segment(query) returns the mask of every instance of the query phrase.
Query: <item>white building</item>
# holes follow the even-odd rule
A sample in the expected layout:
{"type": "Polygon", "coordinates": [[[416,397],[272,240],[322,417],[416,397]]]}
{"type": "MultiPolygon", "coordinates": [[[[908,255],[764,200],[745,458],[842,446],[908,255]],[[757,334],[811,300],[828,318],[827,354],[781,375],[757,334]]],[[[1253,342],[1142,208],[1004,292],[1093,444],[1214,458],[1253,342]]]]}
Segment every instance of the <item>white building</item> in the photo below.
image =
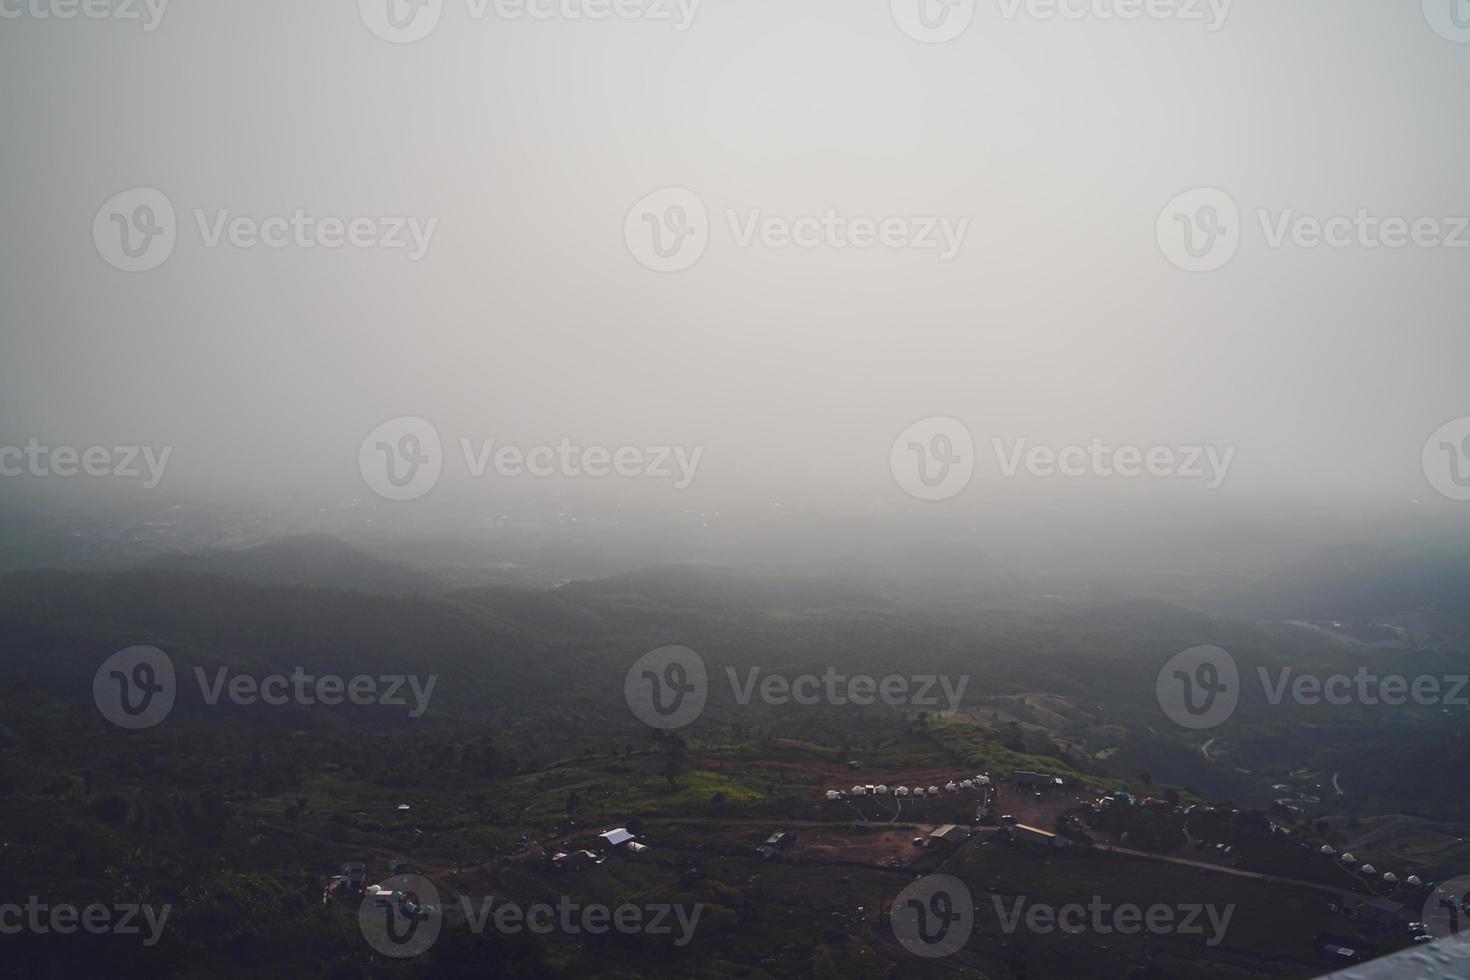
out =
{"type": "Polygon", "coordinates": [[[598,840],[608,848],[616,848],[634,840],[634,835],[624,828],[617,828],[598,835],[598,840]]]}

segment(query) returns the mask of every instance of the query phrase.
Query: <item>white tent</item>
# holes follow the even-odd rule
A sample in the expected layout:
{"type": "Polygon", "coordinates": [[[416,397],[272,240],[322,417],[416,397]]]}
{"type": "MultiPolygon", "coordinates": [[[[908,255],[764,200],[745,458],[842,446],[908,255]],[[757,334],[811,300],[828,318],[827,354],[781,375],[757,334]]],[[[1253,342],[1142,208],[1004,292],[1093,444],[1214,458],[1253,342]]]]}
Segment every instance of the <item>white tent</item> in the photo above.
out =
{"type": "Polygon", "coordinates": [[[922,787],[916,787],[913,792],[914,797],[919,798],[925,797],[925,789],[922,787]]]}
{"type": "Polygon", "coordinates": [[[1422,886],[1423,882],[1419,876],[1415,875],[1412,875],[1407,878],[1407,884],[1417,887],[1422,886]]]}
{"type": "Polygon", "coordinates": [[[990,785],[991,781],[990,777],[983,775],[976,776],[976,784],[981,786],[990,785]]]}
{"type": "Polygon", "coordinates": [[[1364,864],[1361,869],[1362,873],[1368,875],[1372,875],[1376,874],[1376,869],[1370,864],[1364,864]]]}
{"type": "Polygon", "coordinates": [[[876,787],[875,792],[878,795],[888,795],[889,789],[886,785],[881,784],[876,787]]]}
{"type": "Polygon", "coordinates": [[[930,786],[928,792],[929,796],[938,796],[940,792],[939,787],[935,786],[930,786]]]}
{"type": "Polygon", "coordinates": [[[1356,858],[1350,853],[1345,853],[1341,855],[1340,859],[1343,863],[1348,864],[1356,863],[1356,858]]]}
{"type": "Polygon", "coordinates": [[[909,796],[910,791],[907,787],[901,786],[894,791],[894,796],[905,797],[909,796]]]}
{"type": "Polygon", "coordinates": [[[960,783],[961,788],[968,790],[974,788],[974,781],[967,779],[960,783]]]}
{"type": "Polygon", "coordinates": [[[1383,876],[1383,881],[1390,883],[1395,883],[1398,879],[1394,873],[1390,872],[1385,872],[1383,876]]]}
{"type": "Polygon", "coordinates": [[[863,786],[853,786],[851,792],[853,796],[863,796],[867,794],[867,788],[863,786]]]}
{"type": "Polygon", "coordinates": [[[1319,853],[1323,855],[1331,855],[1335,853],[1335,849],[1329,845],[1324,844],[1320,849],[1319,853]]]}
{"type": "Polygon", "coordinates": [[[833,801],[841,799],[841,794],[835,790],[830,790],[826,792],[825,797],[828,801],[833,801]]]}
{"type": "Polygon", "coordinates": [[[944,787],[946,791],[952,793],[957,792],[958,786],[954,781],[950,781],[944,787]]]}

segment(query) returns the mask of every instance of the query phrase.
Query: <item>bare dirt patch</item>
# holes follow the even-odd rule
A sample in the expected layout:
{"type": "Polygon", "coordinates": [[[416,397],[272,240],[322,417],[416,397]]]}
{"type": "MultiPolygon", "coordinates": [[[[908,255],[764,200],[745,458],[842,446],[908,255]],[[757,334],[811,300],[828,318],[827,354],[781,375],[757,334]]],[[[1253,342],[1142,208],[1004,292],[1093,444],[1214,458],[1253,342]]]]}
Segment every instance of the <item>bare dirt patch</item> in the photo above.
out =
{"type": "Polygon", "coordinates": [[[1037,799],[1034,792],[1014,786],[1003,786],[999,789],[997,801],[992,810],[997,815],[1013,815],[1019,823],[1045,830],[1051,830],[1059,816],[1068,810],[1093,801],[1071,793],[1049,794],[1037,799]]]}
{"type": "Polygon", "coordinates": [[[906,865],[924,853],[924,849],[912,843],[915,838],[924,837],[934,828],[926,826],[920,829],[913,829],[864,833],[817,830],[803,830],[797,842],[785,853],[789,858],[834,863],[849,863],[885,866],[906,865]]]}

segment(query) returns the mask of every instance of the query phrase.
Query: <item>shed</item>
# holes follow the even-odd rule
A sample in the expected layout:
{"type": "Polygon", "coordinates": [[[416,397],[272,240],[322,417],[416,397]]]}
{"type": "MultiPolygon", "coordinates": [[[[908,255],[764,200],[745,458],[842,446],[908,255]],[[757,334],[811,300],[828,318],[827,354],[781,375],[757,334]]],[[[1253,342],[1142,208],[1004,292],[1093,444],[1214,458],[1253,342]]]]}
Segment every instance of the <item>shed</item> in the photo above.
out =
{"type": "Polygon", "coordinates": [[[946,843],[957,844],[968,840],[971,835],[970,829],[957,825],[943,825],[929,834],[929,841],[942,841],[946,843]]]}
{"type": "Polygon", "coordinates": [[[617,828],[598,835],[598,839],[601,845],[609,849],[619,847],[634,840],[634,835],[624,828],[617,828]]]}

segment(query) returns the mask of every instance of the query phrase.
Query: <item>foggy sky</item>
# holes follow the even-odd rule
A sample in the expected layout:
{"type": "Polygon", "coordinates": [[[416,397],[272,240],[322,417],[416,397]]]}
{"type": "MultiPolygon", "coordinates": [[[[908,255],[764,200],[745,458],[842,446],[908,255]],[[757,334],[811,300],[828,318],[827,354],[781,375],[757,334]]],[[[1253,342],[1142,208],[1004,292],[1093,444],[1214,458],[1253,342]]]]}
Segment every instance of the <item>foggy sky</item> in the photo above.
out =
{"type": "MultiPolygon", "coordinates": [[[[366,29],[354,2],[175,3],[155,31],[113,21],[0,19],[0,214],[0,444],[171,445],[168,493],[275,502],[369,496],[357,469],[358,445],[377,424],[399,415],[431,419],[455,458],[457,440],[704,447],[698,481],[682,494],[661,483],[608,480],[565,488],[605,507],[633,495],[652,508],[800,506],[816,513],[906,512],[920,507],[969,527],[989,500],[1122,501],[1143,512],[1160,493],[1203,507],[1296,505],[1355,514],[1424,505],[1463,523],[1466,506],[1435,499],[1419,460],[1431,431],[1470,410],[1469,250],[1268,248],[1255,212],[1434,217],[1470,214],[1464,94],[1470,87],[1470,47],[1437,36],[1417,2],[1240,0],[1216,33],[1198,23],[1006,20],[991,0],[960,39],[934,46],[908,39],[879,0],[704,0],[689,31],[662,22],[473,19],[451,0],[435,33],[416,44],[388,44],[366,29]],[[889,474],[889,445],[908,424],[933,415],[963,419],[977,441],[1236,446],[1230,481],[1207,497],[1195,485],[1004,480],[983,465],[966,496],[931,506],[908,498],[889,474]],[[818,216],[830,207],[848,216],[939,215],[970,220],[962,251],[949,263],[926,251],[736,248],[723,212],[818,216]],[[428,253],[416,263],[400,251],[204,248],[193,212],[407,216],[439,221],[428,253]],[[646,194],[670,186],[694,189],[711,209],[711,245],[693,269],[660,275],[635,262],[622,236],[626,214],[646,194]],[[131,275],[108,266],[92,243],[93,216],[112,195],[135,186],[161,189],[179,211],[179,245],[161,268],[131,275]],[[1198,275],[1173,267],[1155,242],[1155,219],[1177,193],[1218,186],[1240,205],[1245,238],[1226,268],[1198,275]]],[[[403,508],[544,496],[548,483],[469,487],[453,460],[436,495],[403,508]]],[[[0,495],[47,489],[7,481],[0,495]]]]}

